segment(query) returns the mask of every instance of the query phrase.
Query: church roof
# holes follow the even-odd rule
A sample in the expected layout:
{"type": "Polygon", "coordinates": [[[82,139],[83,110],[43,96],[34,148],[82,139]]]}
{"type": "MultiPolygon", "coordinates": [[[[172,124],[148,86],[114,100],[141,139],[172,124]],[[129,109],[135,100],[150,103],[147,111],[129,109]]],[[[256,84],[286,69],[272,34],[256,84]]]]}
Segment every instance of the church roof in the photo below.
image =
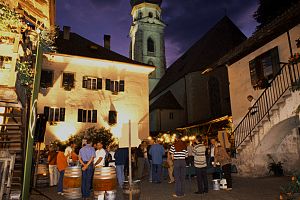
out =
{"type": "Polygon", "coordinates": [[[63,31],[60,31],[59,34],[58,38],[56,40],[57,53],[72,55],[77,56],[81,56],[91,58],[101,59],[113,61],[135,64],[139,65],[148,66],[148,65],[135,61],[119,54],[113,51],[107,49],[73,32],[70,32],[70,37],[68,40],[63,38],[63,31]]]}
{"type": "Polygon", "coordinates": [[[162,2],[162,0],[130,0],[130,3],[132,7],[133,7],[139,4],[144,3],[149,3],[156,4],[160,6],[162,2]]]}
{"type": "Polygon", "coordinates": [[[157,109],[165,109],[176,110],[183,109],[181,105],[179,104],[177,100],[174,96],[171,91],[169,91],[167,92],[158,98],[155,102],[150,105],[150,111],[157,109]]]}
{"type": "Polygon", "coordinates": [[[161,79],[150,95],[150,99],[152,99],[178,80],[185,76],[186,74],[197,71],[204,70],[208,67],[214,63],[220,58],[226,54],[227,52],[247,39],[246,37],[234,23],[226,16],[225,16],[214,26],[199,40],[178,59],[167,69],[165,75],[161,79]]]}

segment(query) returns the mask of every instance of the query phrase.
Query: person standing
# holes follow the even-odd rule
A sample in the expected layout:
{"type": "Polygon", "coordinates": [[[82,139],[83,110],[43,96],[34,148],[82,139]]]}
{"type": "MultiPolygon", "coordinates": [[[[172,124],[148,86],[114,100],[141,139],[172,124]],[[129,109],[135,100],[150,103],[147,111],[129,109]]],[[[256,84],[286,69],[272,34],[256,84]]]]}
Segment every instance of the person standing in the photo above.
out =
{"type": "Polygon", "coordinates": [[[165,153],[165,151],[162,145],[158,143],[158,140],[156,144],[155,142],[151,147],[149,151],[150,156],[151,154],[152,160],[152,182],[155,183],[161,183],[162,165],[163,161],[163,157],[165,153]]]}
{"type": "Polygon", "coordinates": [[[93,170],[93,161],[96,156],[95,151],[95,150],[92,146],[91,140],[89,139],[87,139],[87,144],[79,150],[79,162],[81,163],[82,167],[82,195],[84,200],[86,200],[89,198],[90,194],[91,185],[93,170]]]}
{"type": "Polygon", "coordinates": [[[137,152],[137,158],[138,174],[138,179],[142,180],[143,174],[145,167],[146,166],[148,173],[149,171],[149,165],[147,149],[147,145],[146,141],[143,141],[139,146],[136,152],[137,152]]]}
{"type": "Polygon", "coordinates": [[[231,158],[228,154],[225,148],[220,145],[220,143],[216,143],[215,152],[215,164],[218,163],[220,163],[222,170],[224,174],[224,178],[226,179],[227,185],[227,190],[232,190],[232,185],[231,168],[231,158]]]}
{"type": "Polygon", "coordinates": [[[147,147],[147,155],[149,163],[149,182],[152,182],[152,175],[153,177],[152,172],[152,157],[149,153],[151,147],[154,143],[154,141],[151,137],[151,139],[149,139],[149,145],[147,147]]]}
{"type": "Polygon", "coordinates": [[[74,156],[75,152],[76,144],[72,141],[71,140],[65,150],[65,153],[64,153],[67,158],[68,164],[70,165],[74,165],[72,164],[73,162],[73,158],[72,160],[73,156],[75,159],[75,154],[74,156]]]}
{"type": "Polygon", "coordinates": [[[172,158],[174,161],[174,166],[175,186],[175,194],[173,194],[173,197],[181,197],[185,196],[185,189],[184,184],[186,173],[186,162],[185,160],[188,155],[186,144],[181,140],[177,138],[174,144],[171,146],[170,151],[172,158]]]}
{"type": "Polygon", "coordinates": [[[127,162],[128,164],[128,148],[121,148],[117,147],[117,151],[116,149],[114,156],[116,168],[118,182],[120,187],[122,188],[125,180],[124,169],[127,162]]]}
{"type": "Polygon", "coordinates": [[[60,146],[59,149],[59,151],[57,155],[57,168],[59,172],[59,178],[57,190],[59,195],[64,195],[63,192],[63,181],[65,169],[68,167],[67,158],[64,154],[65,148],[65,146],[60,146]]]}
{"type": "Polygon", "coordinates": [[[94,160],[94,166],[97,167],[103,167],[105,163],[105,160],[106,152],[103,148],[103,146],[102,142],[98,142],[96,147],[97,149],[96,153],[95,151],[96,155],[96,156],[94,160]]]}
{"type": "Polygon", "coordinates": [[[206,153],[206,148],[203,143],[202,139],[200,135],[199,134],[196,138],[196,145],[193,149],[194,161],[194,165],[196,170],[198,189],[198,191],[194,193],[199,194],[208,193],[208,186],[207,169],[207,165],[205,151],[206,153]]]}
{"type": "Polygon", "coordinates": [[[167,156],[167,162],[169,167],[168,168],[169,181],[168,183],[170,184],[175,182],[175,179],[173,174],[174,170],[174,163],[172,159],[171,153],[170,152],[168,147],[167,156]]]}
{"type": "Polygon", "coordinates": [[[49,175],[50,183],[50,187],[55,186],[57,185],[58,179],[57,161],[57,153],[55,148],[52,144],[49,149],[48,157],[49,169],[49,175]]]}

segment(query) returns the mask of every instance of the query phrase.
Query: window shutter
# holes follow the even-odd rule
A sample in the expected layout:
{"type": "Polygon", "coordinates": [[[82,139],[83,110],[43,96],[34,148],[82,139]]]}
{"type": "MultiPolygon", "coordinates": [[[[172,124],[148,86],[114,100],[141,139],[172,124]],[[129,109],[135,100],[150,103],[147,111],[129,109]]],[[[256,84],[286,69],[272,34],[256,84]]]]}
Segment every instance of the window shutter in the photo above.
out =
{"type": "Polygon", "coordinates": [[[112,91],[113,93],[114,89],[114,81],[111,81],[110,86],[110,91],[112,91]]]}
{"type": "Polygon", "coordinates": [[[82,122],[87,122],[87,110],[83,110],[82,113],[82,122]]]}
{"type": "Polygon", "coordinates": [[[65,121],[65,108],[60,108],[60,121],[65,121]]]}
{"type": "Polygon", "coordinates": [[[91,110],[88,110],[88,120],[86,121],[91,122],[92,122],[92,115],[91,110]]]}
{"type": "Polygon", "coordinates": [[[110,90],[110,83],[111,83],[110,79],[106,79],[106,84],[105,88],[106,90],[110,90]]]}
{"type": "Polygon", "coordinates": [[[113,125],[117,123],[117,115],[116,111],[109,111],[109,125],[113,125]]]}
{"type": "Polygon", "coordinates": [[[102,89],[102,79],[101,78],[97,78],[97,89],[100,90],[102,89]]]}
{"type": "Polygon", "coordinates": [[[78,122],[83,122],[82,118],[83,114],[83,110],[82,109],[78,109],[78,122]]]}
{"type": "Polygon", "coordinates": [[[115,81],[115,90],[114,91],[118,92],[119,90],[119,82],[117,81],[115,81]]]}
{"type": "Polygon", "coordinates": [[[46,106],[44,108],[44,115],[47,122],[49,120],[49,116],[50,108],[46,106]]]}
{"type": "Polygon", "coordinates": [[[49,121],[54,121],[54,108],[50,108],[49,119],[49,121]]]}
{"type": "Polygon", "coordinates": [[[83,78],[82,87],[83,88],[87,88],[87,77],[84,76],[83,78]]]}
{"type": "Polygon", "coordinates": [[[92,123],[97,123],[97,110],[93,110],[92,113],[92,123]]]}
{"type": "Polygon", "coordinates": [[[55,111],[55,117],[54,121],[57,121],[55,122],[59,121],[59,108],[56,108],[55,111]]]}
{"type": "Polygon", "coordinates": [[[280,62],[279,58],[278,47],[276,47],[271,50],[271,54],[273,69],[273,78],[280,70],[280,62]]]}
{"type": "Polygon", "coordinates": [[[250,72],[251,82],[252,86],[256,86],[258,82],[258,77],[256,67],[256,61],[255,59],[249,62],[250,72]]]}
{"type": "Polygon", "coordinates": [[[125,84],[124,80],[120,80],[119,83],[119,90],[120,92],[124,92],[125,90],[125,84]]]}

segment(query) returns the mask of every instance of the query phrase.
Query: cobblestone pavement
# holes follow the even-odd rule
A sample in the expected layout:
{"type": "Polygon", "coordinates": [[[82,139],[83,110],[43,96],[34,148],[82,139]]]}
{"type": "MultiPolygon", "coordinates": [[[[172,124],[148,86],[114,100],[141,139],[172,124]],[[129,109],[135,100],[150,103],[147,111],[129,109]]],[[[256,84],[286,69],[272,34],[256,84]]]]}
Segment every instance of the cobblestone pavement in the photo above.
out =
{"type": "MultiPolygon", "coordinates": [[[[186,196],[179,199],[186,200],[275,200],[279,199],[280,186],[288,183],[289,177],[275,177],[253,178],[243,178],[233,176],[233,191],[213,191],[210,183],[210,189],[208,194],[203,195],[193,194],[196,190],[196,181],[193,177],[192,180],[186,180],[186,196]]],[[[159,184],[153,184],[143,180],[141,187],[141,200],[165,200],[178,199],[171,196],[174,191],[174,184],[168,184],[166,180],[159,184]]],[[[32,196],[31,194],[30,200],[62,200],[67,199],[56,194],[56,187],[50,188],[40,188],[37,190],[43,194],[40,194],[36,191],[32,191],[32,196]]],[[[122,192],[119,188],[116,200],[122,200],[122,192]]]]}

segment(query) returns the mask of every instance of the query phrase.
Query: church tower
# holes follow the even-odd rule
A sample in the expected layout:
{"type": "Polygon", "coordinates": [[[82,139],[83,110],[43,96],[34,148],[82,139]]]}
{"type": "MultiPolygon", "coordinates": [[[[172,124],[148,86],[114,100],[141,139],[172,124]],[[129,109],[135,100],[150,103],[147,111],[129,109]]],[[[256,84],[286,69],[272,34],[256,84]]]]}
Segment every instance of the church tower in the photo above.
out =
{"type": "Polygon", "coordinates": [[[151,92],[164,74],[166,69],[165,49],[164,38],[164,30],[166,26],[162,20],[161,13],[161,7],[162,0],[131,0],[132,11],[131,13],[133,20],[130,30],[130,36],[131,40],[130,47],[130,58],[136,61],[151,65],[156,66],[156,69],[149,76],[149,88],[150,92],[151,92]]]}

